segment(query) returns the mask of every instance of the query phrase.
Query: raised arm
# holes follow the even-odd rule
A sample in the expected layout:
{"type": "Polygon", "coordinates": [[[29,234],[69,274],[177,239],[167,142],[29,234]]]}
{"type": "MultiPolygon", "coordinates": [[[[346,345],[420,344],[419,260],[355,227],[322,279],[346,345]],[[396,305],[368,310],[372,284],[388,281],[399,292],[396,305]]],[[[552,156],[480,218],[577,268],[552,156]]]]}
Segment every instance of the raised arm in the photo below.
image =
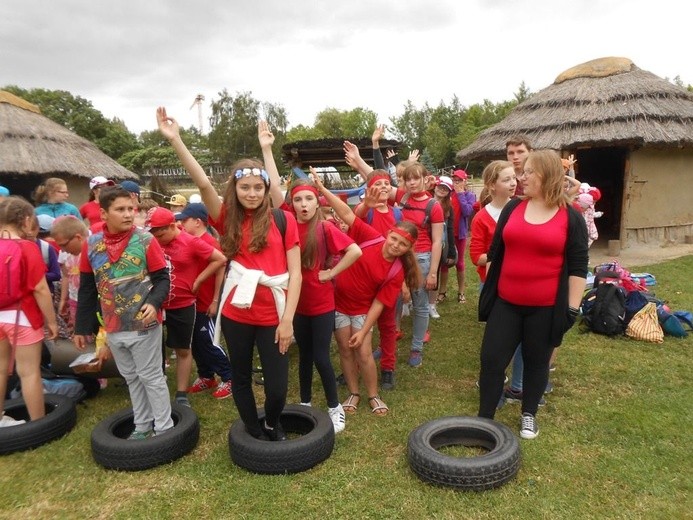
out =
{"type": "Polygon", "coordinates": [[[372,135],[373,156],[374,164],[375,169],[385,169],[385,164],[383,156],[380,147],[379,142],[384,134],[385,129],[385,125],[381,124],[376,127],[372,135]]]}
{"type": "Polygon", "coordinates": [[[272,201],[273,207],[278,208],[285,201],[281,191],[281,180],[272,151],[272,146],[274,142],[275,138],[266,121],[259,121],[258,126],[258,137],[262,152],[264,165],[270,179],[270,196],[272,201]]]}
{"type": "Polygon", "coordinates": [[[319,191],[325,198],[330,206],[334,209],[337,216],[350,227],[352,226],[356,217],[350,207],[342,200],[323,185],[315,169],[311,165],[310,170],[311,177],[319,191]]]}
{"type": "Polygon", "coordinates": [[[373,172],[373,168],[368,165],[362,158],[356,145],[348,141],[345,141],[343,146],[345,154],[345,159],[348,165],[360,174],[365,181],[369,173],[373,172]]]}
{"type": "Polygon", "coordinates": [[[165,107],[158,107],[156,113],[157,121],[160,132],[170,143],[184,167],[199,190],[200,194],[210,216],[215,220],[219,218],[221,207],[221,202],[218,197],[218,193],[202,168],[187,148],[180,136],[180,126],[174,118],[167,116],[165,107]]]}

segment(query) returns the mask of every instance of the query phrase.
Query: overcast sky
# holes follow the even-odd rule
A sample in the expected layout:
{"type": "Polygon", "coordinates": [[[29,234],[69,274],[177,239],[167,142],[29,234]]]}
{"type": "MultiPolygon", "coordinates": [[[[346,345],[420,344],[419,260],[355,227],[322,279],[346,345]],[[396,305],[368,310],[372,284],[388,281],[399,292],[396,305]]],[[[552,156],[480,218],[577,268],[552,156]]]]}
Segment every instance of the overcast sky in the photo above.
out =
{"type": "Polygon", "coordinates": [[[312,125],[316,114],[329,106],[343,110],[361,107],[375,111],[383,123],[401,113],[408,99],[418,107],[450,101],[455,94],[465,107],[488,99],[494,103],[511,99],[523,81],[533,93],[549,86],[560,73],[575,65],[604,56],[628,57],[639,67],[669,80],[678,75],[687,84],[693,84],[693,64],[690,19],[680,10],[688,3],[672,0],[417,0],[257,0],[253,1],[165,0],[119,0],[111,3],[94,0],[3,0],[0,21],[0,85],[66,90],[87,99],[107,117],[120,117],[132,132],[155,129],[155,108],[161,104],[186,127],[198,124],[198,111],[190,108],[197,94],[206,96],[203,106],[206,133],[210,102],[224,87],[231,93],[250,91],[255,99],[285,106],[291,127],[300,124],[312,125]]]}

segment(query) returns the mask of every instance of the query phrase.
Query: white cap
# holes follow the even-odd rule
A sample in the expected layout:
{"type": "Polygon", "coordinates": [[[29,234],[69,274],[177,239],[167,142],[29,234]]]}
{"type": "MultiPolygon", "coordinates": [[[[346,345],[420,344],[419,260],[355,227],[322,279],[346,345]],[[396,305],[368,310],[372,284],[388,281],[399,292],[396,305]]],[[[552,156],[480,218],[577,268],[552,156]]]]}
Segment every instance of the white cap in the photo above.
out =
{"type": "Polygon", "coordinates": [[[190,194],[189,201],[191,203],[202,203],[202,200],[201,195],[197,194],[192,194],[191,196],[190,194]]]}
{"type": "Polygon", "coordinates": [[[106,185],[111,186],[115,185],[115,182],[106,178],[102,176],[97,176],[93,178],[92,178],[89,183],[89,187],[90,189],[94,189],[96,187],[106,185]]]}

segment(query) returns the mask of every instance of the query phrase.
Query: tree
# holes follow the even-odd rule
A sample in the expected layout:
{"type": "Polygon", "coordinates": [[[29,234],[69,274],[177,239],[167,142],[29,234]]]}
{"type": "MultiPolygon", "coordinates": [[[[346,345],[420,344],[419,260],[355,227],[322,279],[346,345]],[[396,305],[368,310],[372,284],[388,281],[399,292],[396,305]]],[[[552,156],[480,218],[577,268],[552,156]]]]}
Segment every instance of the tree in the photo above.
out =
{"type": "Polygon", "coordinates": [[[232,97],[225,88],[219,94],[219,99],[211,102],[212,115],[209,120],[211,130],[209,134],[209,145],[211,153],[218,158],[222,165],[229,166],[239,158],[248,157],[261,157],[261,152],[257,137],[257,122],[259,118],[260,102],[252,97],[251,92],[244,92],[232,97]]]}
{"type": "Polygon", "coordinates": [[[430,121],[431,115],[431,110],[427,103],[421,109],[417,109],[409,99],[404,108],[404,112],[400,117],[391,117],[391,128],[397,139],[402,140],[406,149],[417,149],[422,150],[426,147],[423,139],[424,133],[430,121]]]}

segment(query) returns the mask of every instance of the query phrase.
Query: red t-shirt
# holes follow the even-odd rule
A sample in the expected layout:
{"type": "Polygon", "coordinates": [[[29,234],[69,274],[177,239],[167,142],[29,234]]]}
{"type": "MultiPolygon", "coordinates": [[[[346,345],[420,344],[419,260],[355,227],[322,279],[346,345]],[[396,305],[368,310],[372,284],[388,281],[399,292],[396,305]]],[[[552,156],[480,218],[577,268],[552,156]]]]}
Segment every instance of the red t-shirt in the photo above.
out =
{"type": "MultiPolygon", "coordinates": [[[[332,281],[321,283],[318,277],[319,271],[325,269],[326,258],[318,258],[318,262],[310,269],[302,269],[302,282],[301,293],[296,312],[306,316],[316,316],[331,311],[335,309],[334,285],[332,281]]],[[[330,255],[342,254],[354,241],[329,221],[317,222],[316,229],[318,244],[324,240],[325,249],[323,253],[330,255]],[[321,225],[324,232],[320,229],[321,225]]],[[[305,243],[309,224],[298,222],[298,229],[302,247],[305,243]]],[[[317,255],[320,256],[320,250],[317,255]]]]}
{"type": "MultiPolygon", "coordinates": [[[[212,274],[209,278],[202,283],[197,293],[196,310],[199,313],[206,313],[214,297],[214,291],[216,279],[216,274],[212,274]]],[[[218,241],[209,233],[205,232],[197,238],[221,252],[221,247],[218,241]]],[[[198,274],[202,272],[206,267],[207,264],[200,264],[198,267],[198,274]]]]}
{"type": "MultiPolygon", "coordinates": [[[[471,224],[471,237],[469,245],[470,259],[476,265],[481,255],[488,254],[497,223],[484,206],[474,217],[471,224]]],[[[487,265],[475,267],[480,278],[481,282],[485,282],[486,278],[487,265]]]]}
{"type": "MultiPolygon", "coordinates": [[[[396,224],[393,207],[387,206],[387,212],[381,212],[376,208],[372,208],[372,220],[369,225],[379,232],[383,237],[387,237],[389,232],[396,224]]],[[[368,211],[361,219],[368,224],[368,211]]]]}
{"type": "Polygon", "coordinates": [[[498,285],[498,293],[500,297],[512,304],[526,306],[551,306],[555,305],[559,282],[564,261],[568,227],[568,208],[561,208],[548,222],[541,224],[529,224],[524,217],[527,204],[526,200],[519,204],[510,216],[503,230],[503,238],[505,249],[498,285]]]}
{"type": "MultiPolygon", "coordinates": [[[[425,216],[425,209],[431,196],[428,193],[426,198],[422,200],[414,200],[410,195],[405,202],[409,208],[403,207],[402,210],[403,219],[416,225],[418,232],[418,237],[414,247],[414,252],[419,253],[432,251],[432,238],[429,233],[428,226],[422,226],[425,216]]],[[[441,204],[436,202],[431,209],[430,224],[444,223],[444,216],[441,204]]],[[[406,191],[401,189],[397,189],[395,201],[399,204],[406,191]]],[[[445,241],[445,236],[440,238],[445,241]]]]}
{"type": "Polygon", "coordinates": [[[162,247],[166,261],[170,269],[171,286],[167,300],[162,305],[162,309],[177,309],[189,306],[196,302],[197,296],[192,290],[193,283],[202,269],[206,268],[210,257],[214,251],[214,247],[197,237],[191,235],[182,230],[172,241],[162,247]]]}
{"type": "MultiPolygon", "coordinates": [[[[21,267],[23,275],[20,281],[20,288],[22,296],[20,302],[20,309],[24,314],[29,323],[33,329],[39,329],[43,327],[44,322],[42,314],[34,296],[33,292],[42,279],[45,279],[46,267],[40,250],[35,242],[22,239],[18,239],[17,242],[20,247],[22,252],[21,267]]],[[[15,309],[3,310],[5,315],[0,318],[3,323],[10,323],[14,324],[17,318],[15,309]]]]}
{"type": "MultiPolygon", "coordinates": [[[[300,244],[296,219],[291,213],[284,211],[287,225],[284,241],[279,230],[272,220],[268,234],[266,247],[261,252],[250,252],[248,248],[252,231],[252,219],[247,215],[242,224],[242,241],[239,251],[233,259],[246,268],[251,269],[262,270],[267,276],[275,276],[287,272],[286,252],[300,244]]],[[[241,323],[260,326],[277,326],[280,318],[277,313],[275,301],[270,288],[259,284],[256,289],[255,296],[250,308],[244,309],[233,306],[231,302],[235,288],[231,292],[221,311],[223,316],[241,323]]],[[[225,227],[226,207],[222,206],[218,221],[210,217],[209,222],[222,236],[226,233],[225,227]]]]}
{"type": "Polygon", "coordinates": [[[89,220],[90,225],[94,224],[101,221],[100,205],[95,199],[84,204],[79,208],[79,212],[82,218],[89,220]]]}
{"type": "MultiPolygon", "coordinates": [[[[385,282],[393,263],[385,259],[382,253],[383,241],[373,245],[362,248],[363,254],[350,268],[340,274],[335,278],[336,282],[335,296],[336,310],[343,314],[353,316],[367,314],[374,300],[378,299],[386,307],[394,306],[404,280],[404,272],[402,268],[392,279],[385,282]]],[[[372,239],[382,237],[378,231],[359,219],[355,219],[349,230],[349,235],[358,245],[372,239]]]]}

